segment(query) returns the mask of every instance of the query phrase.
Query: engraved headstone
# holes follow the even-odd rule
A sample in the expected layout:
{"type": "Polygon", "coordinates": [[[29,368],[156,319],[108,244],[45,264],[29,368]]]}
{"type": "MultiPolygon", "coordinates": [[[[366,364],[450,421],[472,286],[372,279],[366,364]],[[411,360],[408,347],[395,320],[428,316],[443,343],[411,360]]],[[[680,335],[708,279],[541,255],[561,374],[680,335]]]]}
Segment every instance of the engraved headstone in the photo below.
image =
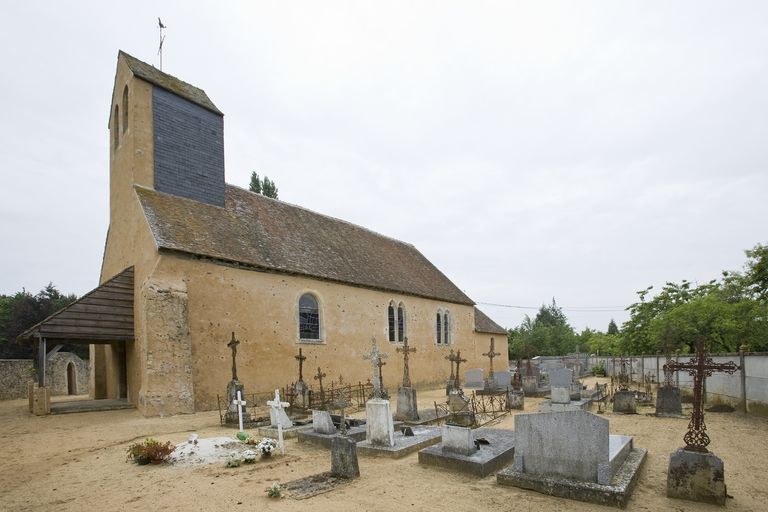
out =
{"type": "Polygon", "coordinates": [[[472,455],[476,450],[471,428],[452,425],[442,425],[442,451],[457,453],[464,455],[472,455]]]}
{"type": "Polygon", "coordinates": [[[336,428],[328,411],[322,410],[312,410],[313,422],[313,430],[318,433],[325,434],[336,434],[336,428]]]}
{"type": "Polygon", "coordinates": [[[484,388],[484,369],[479,368],[466,371],[464,380],[466,388],[484,388]]]}
{"type": "Polygon", "coordinates": [[[551,401],[554,403],[569,403],[571,400],[571,387],[573,380],[573,371],[567,368],[558,368],[550,371],[549,376],[551,395],[551,401]]]}

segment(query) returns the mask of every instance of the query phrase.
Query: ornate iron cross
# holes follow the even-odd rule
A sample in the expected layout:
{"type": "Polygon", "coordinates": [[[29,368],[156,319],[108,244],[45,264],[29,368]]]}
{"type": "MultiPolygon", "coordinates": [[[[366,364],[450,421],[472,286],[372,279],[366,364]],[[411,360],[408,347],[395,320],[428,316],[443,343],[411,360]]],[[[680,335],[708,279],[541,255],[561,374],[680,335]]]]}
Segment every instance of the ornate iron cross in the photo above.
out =
{"type": "Polygon", "coordinates": [[[299,354],[293,357],[298,361],[299,367],[299,381],[303,382],[303,362],[308,358],[305,356],[303,356],[302,352],[302,348],[299,348],[299,354]]]}
{"type": "Polygon", "coordinates": [[[458,385],[460,378],[459,368],[461,363],[466,362],[467,362],[467,359],[463,358],[461,358],[461,355],[460,350],[458,350],[455,358],[456,368],[456,381],[458,385]]]}
{"type": "Polygon", "coordinates": [[[411,387],[411,383],[409,373],[409,353],[416,352],[416,348],[409,348],[408,341],[408,337],[405,337],[403,347],[397,347],[396,352],[402,352],[404,361],[403,368],[403,381],[402,386],[407,388],[411,387]]]}
{"type": "Polygon", "coordinates": [[[371,352],[363,355],[363,360],[370,360],[372,365],[374,374],[373,383],[373,398],[377,399],[381,399],[381,369],[379,362],[383,359],[388,357],[388,354],[380,353],[378,350],[375,337],[371,337],[371,352]]]}
{"type": "Polygon", "coordinates": [[[490,338],[490,347],[488,352],[481,355],[488,357],[490,361],[490,369],[488,378],[490,379],[494,376],[493,365],[493,358],[502,354],[494,351],[495,349],[495,343],[494,338],[490,338]]]}
{"type": "Polygon", "coordinates": [[[451,367],[451,371],[450,380],[453,381],[455,380],[454,369],[454,364],[456,360],[453,349],[451,349],[449,355],[444,357],[446,358],[444,359],[449,360],[451,367]]]}
{"type": "Polygon", "coordinates": [[[693,410],[687,433],[685,434],[686,450],[708,453],[706,446],[711,442],[706,432],[706,428],[704,420],[703,401],[703,385],[706,378],[717,371],[732,374],[741,369],[732,361],[725,363],[715,363],[708,355],[705,348],[703,338],[699,338],[696,343],[696,355],[687,362],[671,362],[664,366],[664,372],[687,371],[689,375],[693,376],[694,385],[693,410]]]}
{"type": "Polygon", "coordinates": [[[231,348],[232,354],[232,380],[238,380],[237,375],[236,358],[237,350],[237,346],[241,343],[235,338],[235,334],[233,331],[232,334],[231,341],[226,345],[231,348]]]}
{"type": "Polygon", "coordinates": [[[319,382],[320,393],[320,397],[321,403],[324,402],[324,392],[322,380],[327,375],[321,371],[321,367],[318,366],[317,371],[317,373],[313,378],[319,382]]]}
{"type": "Polygon", "coordinates": [[[340,389],[337,398],[331,404],[331,406],[339,410],[340,416],[340,432],[343,437],[347,435],[346,423],[345,418],[345,410],[347,407],[351,407],[352,403],[347,393],[342,389],[340,389]]]}

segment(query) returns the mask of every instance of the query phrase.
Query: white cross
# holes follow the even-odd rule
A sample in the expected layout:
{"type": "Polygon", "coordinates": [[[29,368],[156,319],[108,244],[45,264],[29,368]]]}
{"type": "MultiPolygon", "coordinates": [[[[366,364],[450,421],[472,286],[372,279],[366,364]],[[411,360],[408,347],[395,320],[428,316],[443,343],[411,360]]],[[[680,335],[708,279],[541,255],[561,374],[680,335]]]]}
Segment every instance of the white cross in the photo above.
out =
{"type": "Polygon", "coordinates": [[[285,455],[285,450],[281,418],[279,412],[285,407],[290,406],[290,403],[285,402],[281,402],[279,389],[275,389],[275,399],[271,401],[267,401],[267,405],[269,405],[275,412],[277,417],[278,435],[278,441],[281,454],[285,455]]]}
{"type": "Polygon", "coordinates": [[[241,391],[237,389],[237,398],[231,404],[237,406],[239,423],[239,431],[242,432],[243,430],[243,424],[242,407],[246,405],[246,401],[241,398],[241,391]]]}

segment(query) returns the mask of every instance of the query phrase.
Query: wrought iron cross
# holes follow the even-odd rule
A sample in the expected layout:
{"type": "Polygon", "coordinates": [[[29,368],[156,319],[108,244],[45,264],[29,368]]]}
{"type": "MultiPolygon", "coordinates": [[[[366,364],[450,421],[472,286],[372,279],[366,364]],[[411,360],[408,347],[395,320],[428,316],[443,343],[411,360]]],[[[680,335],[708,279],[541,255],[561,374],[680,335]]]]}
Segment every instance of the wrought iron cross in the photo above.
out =
{"type": "Polygon", "coordinates": [[[340,389],[338,396],[336,400],[332,402],[331,406],[339,410],[340,416],[340,424],[339,426],[341,435],[346,437],[347,433],[345,417],[345,408],[350,407],[352,403],[346,392],[342,389],[340,389]]]}
{"type": "Polygon", "coordinates": [[[326,373],[321,372],[321,367],[318,366],[317,370],[317,374],[313,377],[314,379],[319,381],[319,383],[321,402],[325,401],[324,400],[324,393],[322,381],[323,378],[326,377],[326,373]]]}
{"type": "Polygon", "coordinates": [[[454,364],[456,360],[453,349],[451,349],[449,355],[444,358],[449,361],[451,365],[451,371],[450,380],[453,381],[455,380],[454,369],[454,364]]]}
{"type": "Polygon", "coordinates": [[[456,368],[456,381],[458,384],[460,377],[459,368],[461,363],[466,362],[467,362],[467,359],[463,358],[461,358],[461,354],[460,350],[458,350],[455,358],[456,368]]]}
{"type": "Polygon", "coordinates": [[[236,362],[237,346],[241,343],[235,338],[235,334],[233,331],[232,334],[231,341],[226,345],[231,348],[232,354],[232,380],[238,381],[237,374],[236,362]]]}
{"type": "Polygon", "coordinates": [[[703,385],[706,378],[716,372],[724,372],[732,375],[741,368],[732,361],[725,363],[715,363],[708,355],[705,348],[703,338],[699,338],[696,343],[696,355],[687,362],[671,362],[664,366],[665,373],[669,370],[670,372],[679,371],[687,371],[689,375],[693,376],[694,385],[693,410],[687,433],[685,434],[686,450],[708,453],[706,446],[711,442],[706,432],[706,428],[704,420],[703,401],[703,385]]]}
{"type": "Polygon", "coordinates": [[[298,361],[299,367],[299,381],[303,381],[303,362],[308,358],[305,356],[303,356],[302,352],[302,348],[299,348],[299,354],[293,357],[298,361]]]}
{"type": "Polygon", "coordinates": [[[407,388],[411,387],[411,383],[409,373],[409,353],[416,352],[416,348],[409,348],[408,341],[408,337],[405,337],[403,346],[396,349],[397,352],[402,352],[404,361],[403,368],[403,381],[402,386],[407,388]]]}
{"type": "Polygon", "coordinates": [[[386,395],[385,394],[385,389],[383,383],[383,374],[382,369],[385,364],[386,366],[386,362],[382,362],[382,358],[379,358],[378,364],[379,374],[379,386],[382,392],[382,396],[386,395]]]}
{"type": "Polygon", "coordinates": [[[490,379],[494,376],[493,365],[493,358],[502,354],[495,352],[495,343],[494,338],[490,338],[490,347],[488,352],[481,355],[488,357],[490,361],[490,369],[488,378],[490,379]]]}
{"type": "Polygon", "coordinates": [[[379,364],[382,358],[387,358],[388,354],[380,353],[378,350],[375,337],[371,337],[371,352],[363,355],[363,360],[370,360],[373,368],[374,376],[372,384],[373,384],[373,398],[377,399],[381,399],[381,368],[379,364]]]}

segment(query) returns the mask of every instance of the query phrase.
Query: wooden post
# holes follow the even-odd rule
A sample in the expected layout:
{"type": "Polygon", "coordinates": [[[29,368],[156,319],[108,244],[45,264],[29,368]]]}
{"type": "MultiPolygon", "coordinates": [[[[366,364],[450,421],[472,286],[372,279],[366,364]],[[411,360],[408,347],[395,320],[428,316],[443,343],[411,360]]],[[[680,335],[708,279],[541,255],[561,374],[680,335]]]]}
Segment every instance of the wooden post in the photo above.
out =
{"type": "Polygon", "coordinates": [[[38,334],[38,366],[37,370],[38,386],[41,388],[45,386],[46,360],[46,353],[47,349],[46,344],[46,339],[38,334]]]}
{"type": "Polygon", "coordinates": [[[741,406],[740,408],[743,413],[747,413],[746,381],[745,356],[745,352],[747,348],[744,344],[739,348],[740,366],[740,398],[741,406]]]}

